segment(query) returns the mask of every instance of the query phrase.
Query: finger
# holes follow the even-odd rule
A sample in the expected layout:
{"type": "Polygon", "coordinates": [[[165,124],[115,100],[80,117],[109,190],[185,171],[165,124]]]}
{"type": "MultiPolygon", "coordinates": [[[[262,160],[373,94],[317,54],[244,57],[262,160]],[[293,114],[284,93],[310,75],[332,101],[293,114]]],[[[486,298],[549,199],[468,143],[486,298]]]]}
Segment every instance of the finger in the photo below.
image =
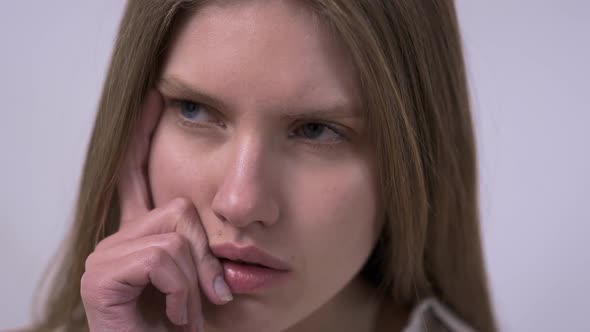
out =
{"type": "Polygon", "coordinates": [[[151,247],[138,252],[133,253],[125,257],[125,259],[118,262],[118,267],[112,266],[111,268],[114,272],[111,280],[124,285],[126,284],[143,290],[150,283],[166,296],[166,314],[172,323],[179,325],[184,325],[188,323],[188,301],[190,294],[188,282],[184,274],[176,264],[174,260],[165,251],[157,247],[151,247]]]}
{"type": "Polygon", "coordinates": [[[200,223],[201,221],[197,214],[195,217],[191,211],[194,210],[190,201],[184,198],[178,198],[172,200],[164,205],[152,210],[141,218],[141,222],[125,225],[121,225],[120,229],[115,233],[103,239],[94,250],[101,250],[147,236],[176,232],[177,226],[181,219],[194,218],[191,222],[200,223]]]}
{"type": "Polygon", "coordinates": [[[211,252],[206,233],[201,223],[180,223],[177,232],[184,234],[191,243],[190,247],[196,265],[197,273],[201,290],[212,303],[219,304],[224,304],[234,299],[233,298],[231,291],[225,280],[223,268],[218,258],[211,252]]]}
{"type": "Polygon", "coordinates": [[[85,306],[103,312],[107,312],[113,308],[119,308],[118,311],[136,310],[137,301],[141,293],[151,284],[166,296],[166,314],[172,323],[183,326],[187,321],[187,304],[188,294],[187,281],[183,273],[165,251],[156,247],[151,247],[139,252],[135,252],[116,261],[109,262],[107,266],[103,265],[94,266],[85,272],[82,278],[81,296],[85,301],[85,306]]]}
{"type": "Polygon", "coordinates": [[[96,266],[113,260],[119,257],[123,257],[150,247],[159,247],[166,251],[175,261],[189,279],[192,275],[196,279],[196,272],[189,246],[183,236],[175,232],[167,233],[157,234],[131,240],[108,247],[104,247],[90,255],[86,261],[87,266],[96,266]]]}
{"type": "Polygon", "coordinates": [[[151,208],[150,197],[147,182],[146,169],[150,148],[151,138],[159,120],[163,104],[161,96],[158,91],[152,88],[147,94],[143,103],[138,122],[134,125],[132,132],[119,174],[117,185],[120,200],[121,216],[121,222],[133,219],[147,213],[151,208]]]}
{"type": "Polygon", "coordinates": [[[152,210],[148,215],[144,216],[142,222],[132,227],[125,228],[100,242],[97,247],[97,251],[103,247],[109,247],[138,238],[161,233],[176,232],[183,235],[187,239],[196,268],[201,290],[213,304],[224,304],[233,299],[230,289],[225,281],[222,266],[218,259],[210,251],[207,235],[196,210],[190,200],[183,198],[177,198],[160,208],[152,210]]]}
{"type": "Polygon", "coordinates": [[[183,273],[188,282],[189,292],[188,304],[189,320],[189,324],[196,324],[201,311],[201,306],[198,280],[197,273],[190,248],[187,240],[180,234],[176,232],[157,234],[126,241],[110,247],[103,247],[88,257],[86,264],[88,270],[92,267],[114,261],[118,257],[123,257],[150,247],[157,247],[163,249],[174,261],[183,273]]]}

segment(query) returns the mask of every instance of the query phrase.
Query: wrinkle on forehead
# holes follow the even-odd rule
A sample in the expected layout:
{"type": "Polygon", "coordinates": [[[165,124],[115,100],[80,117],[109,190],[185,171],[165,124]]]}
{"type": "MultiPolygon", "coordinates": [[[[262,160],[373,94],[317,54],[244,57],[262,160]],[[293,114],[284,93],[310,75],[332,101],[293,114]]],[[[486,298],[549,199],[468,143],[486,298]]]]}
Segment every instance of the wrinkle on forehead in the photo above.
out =
{"type": "Polygon", "coordinates": [[[289,101],[307,98],[311,100],[340,99],[358,108],[359,92],[352,62],[339,41],[318,19],[315,13],[298,1],[210,1],[199,8],[179,32],[172,50],[177,52],[170,67],[172,73],[197,86],[206,83],[209,90],[230,91],[233,96],[241,100],[258,98],[257,102],[289,101]]]}

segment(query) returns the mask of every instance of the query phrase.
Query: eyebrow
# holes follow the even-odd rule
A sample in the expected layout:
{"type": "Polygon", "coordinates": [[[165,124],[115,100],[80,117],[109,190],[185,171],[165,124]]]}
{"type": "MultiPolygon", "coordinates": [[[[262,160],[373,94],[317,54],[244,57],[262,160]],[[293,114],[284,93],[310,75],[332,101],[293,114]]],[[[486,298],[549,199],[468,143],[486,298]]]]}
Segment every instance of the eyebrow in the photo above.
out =
{"type": "MultiPolygon", "coordinates": [[[[178,98],[185,98],[197,102],[204,103],[215,108],[220,109],[230,110],[230,107],[219,98],[205,92],[197,87],[193,86],[174,76],[167,76],[160,79],[158,85],[164,94],[170,94],[178,98]]],[[[362,118],[361,114],[345,104],[324,107],[312,108],[303,108],[284,107],[279,110],[279,114],[284,117],[289,119],[293,118],[318,117],[345,118],[362,118]]]]}

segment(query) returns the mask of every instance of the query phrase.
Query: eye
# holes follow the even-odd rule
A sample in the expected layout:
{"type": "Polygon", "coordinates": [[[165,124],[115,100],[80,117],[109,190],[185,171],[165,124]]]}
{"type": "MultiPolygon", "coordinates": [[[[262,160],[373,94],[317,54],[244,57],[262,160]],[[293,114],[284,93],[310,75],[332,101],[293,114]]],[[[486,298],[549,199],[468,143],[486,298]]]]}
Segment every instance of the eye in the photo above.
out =
{"type": "Polygon", "coordinates": [[[315,141],[320,141],[329,142],[335,142],[342,140],[343,136],[337,130],[326,124],[321,123],[317,122],[309,122],[302,125],[295,130],[295,133],[299,134],[299,136],[305,139],[315,141]]]}
{"type": "Polygon", "coordinates": [[[168,99],[166,101],[167,107],[174,110],[174,112],[179,118],[179,124],[190,129],[197,128],[204,128],[209,127],[211,123],[224,127],[226,126],[207,105],[202,103],[179,99],[168,99]]]}
{"type": "MultiPolygon", "coordinates": [[[[346,139],[346,135],[341,134],[340,130],[336,129],[334,125],[318,122],[305,122],[289,134],[289,138],[295,136],[303,139],[304,143],[308,144],[317,149],[334,147],[341,143],[346,139]]],[[[171,108],[175,109],[180,118],[179,123],[183,126],[192,129],[209,127],[206,123],[213,123],[221,127],[225,127],[224,121],[219,120],[211,110],[204,104],[187,100],[177,99],[169,99],[167,102],[171,108]]]]}
{"type": "Polygon", "coordinates": [[[182,101],[177,101],[180,112],[183,117],[192,121],[206,121],[206,119],[199,119],[199,116],[203,117],[207,115],[205,107],[202,104],[188,101],[180,100],[182,101]]]}
{"type": "MultiPolygon", "coordinates": [[[[341,145],[347,138],[345,135],[341,134],[339,130],[330,125],[318,122],[307,122],[297,128],[293,133],[297,136],[304,138],[300,141],[316,150],[323,151],[327,149],[333,149],[341,145]]],[[[294,136],[292,133],[290,136],[294,136]]]]}

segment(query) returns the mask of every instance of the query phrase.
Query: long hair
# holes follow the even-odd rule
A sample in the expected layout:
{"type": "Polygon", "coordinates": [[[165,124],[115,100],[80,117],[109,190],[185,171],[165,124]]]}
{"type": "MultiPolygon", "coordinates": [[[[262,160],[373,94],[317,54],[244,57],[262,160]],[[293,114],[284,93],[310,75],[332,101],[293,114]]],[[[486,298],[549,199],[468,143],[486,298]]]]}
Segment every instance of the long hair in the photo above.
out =
{"type": "MultiPolygon", "coordinates": [[[[435,296],[466,322],[479,331],[495,331],[480,240],[475,146],[461,41],[454,3],[450,0],[303,0],[349,51],[358,80],[375,164],[375,174],[379,188],[379,203],[384,223],[379,240],[362,273],[397,304],[410,308],[427,296],[435,296]]],[[[34,312],[34,326],[27,331],[87,331],[86,317],[80,295],[80,282],[86,259],[98,242],[118,229],[119,205],[116,189],[117,176],[133,125],[138,120],[143,98],[159,77],[160,69],[180,22],[206,1],[182,0],[130,0],[125,9],[101,97],[83,169],[72,227],[59,253],[55,273],[38,287],[48,286],[42,302],[38,291],[41,312],[34,312]]]]}

